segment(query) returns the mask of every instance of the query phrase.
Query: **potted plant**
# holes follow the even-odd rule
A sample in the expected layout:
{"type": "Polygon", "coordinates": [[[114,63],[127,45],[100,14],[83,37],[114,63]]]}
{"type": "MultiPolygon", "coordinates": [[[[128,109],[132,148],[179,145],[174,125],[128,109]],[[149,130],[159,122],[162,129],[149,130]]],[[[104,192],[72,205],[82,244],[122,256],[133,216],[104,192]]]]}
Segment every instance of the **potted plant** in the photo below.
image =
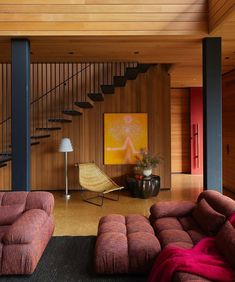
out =
{"type": "Polygon", "coordinates": [[[155,156],[151,156],[146,150],[141,149],[140,152],[140,156],[137,157],[137,160],[136,165],[137,169],[141,170],[144,176],[148,177],[149,176],[152,174],[152,169],[156,167],[157,166],[159,162],[159,158],[155,156]]]}

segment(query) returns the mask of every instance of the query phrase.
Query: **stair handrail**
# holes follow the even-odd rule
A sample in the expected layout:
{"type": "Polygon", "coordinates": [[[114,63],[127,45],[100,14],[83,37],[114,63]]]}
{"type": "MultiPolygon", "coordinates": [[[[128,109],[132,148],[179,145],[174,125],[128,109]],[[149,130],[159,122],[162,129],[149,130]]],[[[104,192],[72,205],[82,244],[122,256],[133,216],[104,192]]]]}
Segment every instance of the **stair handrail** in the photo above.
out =
{"type": "MultiPolygon", "coordinates": [[[[30,105],[31,105],[37,102],[53,91],[58,88],[62,85],[67,82],[71,79],[76,76],[80,73],[87,69],[87,68],[91,66],[92,63],[89,63],[89,65],[84,67],[84,68],[80,70],[63,81],[61,82],[51,89],[43,94],[39,97],[31,102],[30,101],[30,105]]],[[[0,126],[1,125],[10,120],[11,118],[11,116],[7,118],[0,122],[0,126]]]]}
{"type": "Polygon", "coordinates": [[[43,94],[39,97],[31,102],[30,105],[31,105],[42,99],[44,97],[53,91],[58,88],[62,85],[67,82],[71,79],[76,76],[84,70],[91,66],[91,63],[88,63],[90,64],[79,71],[69,77],[60,83],[56,85],[56,86],[45,93],[43,94]]]}
{"type": "MultiPolygon", "coordinates": [[[[67,82],[71,79],[76,76],[80,73],[81,73],[88,68],[93,64],[94,64],[94,62],[92,63],[88,63],[88,65],[84,67],[84,68],[80,70],[63,81],[61,82],[51,89],[43,94],[39,97],[31,102],[30,101],[30,105],[31,105],[37,102],[42,99],[47,95],[52,92],[56,89],[60,87],[62,85],[67,82]]],[[[1,125],[10,120],[11,118],[11,116],[9,117],[4,120],[0,122],[0,126],[1,125]]],[[[127,62],[130,63],[137,63],[138,65],[138,62],[127,62]]],[[[114,63],[119,63],[117,62],[111,62],[114,63]]],[[[42,62],[41,64],[43,64],[42,62]]]]}

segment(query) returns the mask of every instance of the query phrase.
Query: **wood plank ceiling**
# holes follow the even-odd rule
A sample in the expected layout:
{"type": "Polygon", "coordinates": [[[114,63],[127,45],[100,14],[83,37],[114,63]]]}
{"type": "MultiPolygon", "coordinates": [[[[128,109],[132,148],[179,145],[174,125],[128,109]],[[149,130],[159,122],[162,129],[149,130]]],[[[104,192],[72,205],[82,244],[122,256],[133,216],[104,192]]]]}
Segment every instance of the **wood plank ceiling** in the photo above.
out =
{"type": "Polygon", "coordinates": [[[148,63],[163,63],[172,64],[171,73],[172,87],[179,87],[200,86],[202,82],[201,67],[201,41],[203,37],[210,36],[209,29],[213,36],[221,35],[221,25],[222,27],[224,39],[223,46],[223,64],[224,72],[234,68],[234,63],[227,59],[235,50],[235,38],[231,40],[231,26],[235,22],[231,20],[223,25],[225,19],[232,13],[235,0],[209,0],[209,14],[207,0],[91,0],[14,0],[10,1],[0,0],[0,62],[10,61],[10,38],[22,36],[30,39],[31,43],[32,61],[36,62],[83,61],[109,61],[113,60],[122,61],[138,61],[148,63]]]}
{"type": "Polygon", "coordinates": [[[227,72],[235,68],[235,0],[221,0],[219,1],[213,0],[211,6],[209,17],[210,18],[209,25],[210,31],[212,36],[221,36],[223,39],[223,72],[227,72]]]}

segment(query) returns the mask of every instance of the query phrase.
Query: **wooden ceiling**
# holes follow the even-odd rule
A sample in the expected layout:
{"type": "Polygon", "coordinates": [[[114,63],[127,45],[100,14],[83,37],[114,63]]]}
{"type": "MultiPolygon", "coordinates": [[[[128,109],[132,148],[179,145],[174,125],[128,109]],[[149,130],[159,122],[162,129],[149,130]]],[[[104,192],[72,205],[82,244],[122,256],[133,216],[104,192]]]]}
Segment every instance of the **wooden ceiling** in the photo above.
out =
{"type": "Polygon", "coordinates": [[[235,67],[235,35],[233,31],[235,27],[235,0],[210,0],[207,4],[207,0],[66,0],[14,0],[10,1],[0,0],[0,61],[10,61],[10,39],[14,37],[28,37],[31,42],[31,60],[35,62],[84,61],[136,61],[148,63],[165,63],[173,65],[170,69],[172,87],[202,86],[202,73],[201,69],[202,53],[202,38],[209,36],[222,36],[223,42],[222,56],[223,60],[223,72],[229,71],[235,67]]]}

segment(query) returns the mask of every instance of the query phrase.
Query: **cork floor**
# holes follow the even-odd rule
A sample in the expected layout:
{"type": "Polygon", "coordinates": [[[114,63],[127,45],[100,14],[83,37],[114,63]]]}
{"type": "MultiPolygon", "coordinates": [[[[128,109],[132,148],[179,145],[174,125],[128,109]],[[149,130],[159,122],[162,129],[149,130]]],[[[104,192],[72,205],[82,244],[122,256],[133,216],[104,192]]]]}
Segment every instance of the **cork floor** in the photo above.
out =
{"type": "Polygon", "coordinates": [[[133,214],[141,214],[147,216],[149,215],[149,208],[154,203],[165,200],[196,200],[197,196],[202,190],[202,176],[194,176],[186,174],[174,174],[172,177],[172,187],[171,191],[167,190],[160,191],[157,197],[153,197],[146,199],[132,198],[128,192],[129,191],[122,191],[118,202],[108,200],[104,200],[104,205],[101,207],[94,206],[81,200],[81,196],[79,191],[73,191],[71,194],[71,199],[66,201],[63,197],[63,192],[53,192],[55,199],[55,203],[54,214],[56,226],[54,234],[56,236],[73,235],[71,236],[96,235],[98,221],[103,216],[112,213],[119,213],[124,215],[133,214]]]}

